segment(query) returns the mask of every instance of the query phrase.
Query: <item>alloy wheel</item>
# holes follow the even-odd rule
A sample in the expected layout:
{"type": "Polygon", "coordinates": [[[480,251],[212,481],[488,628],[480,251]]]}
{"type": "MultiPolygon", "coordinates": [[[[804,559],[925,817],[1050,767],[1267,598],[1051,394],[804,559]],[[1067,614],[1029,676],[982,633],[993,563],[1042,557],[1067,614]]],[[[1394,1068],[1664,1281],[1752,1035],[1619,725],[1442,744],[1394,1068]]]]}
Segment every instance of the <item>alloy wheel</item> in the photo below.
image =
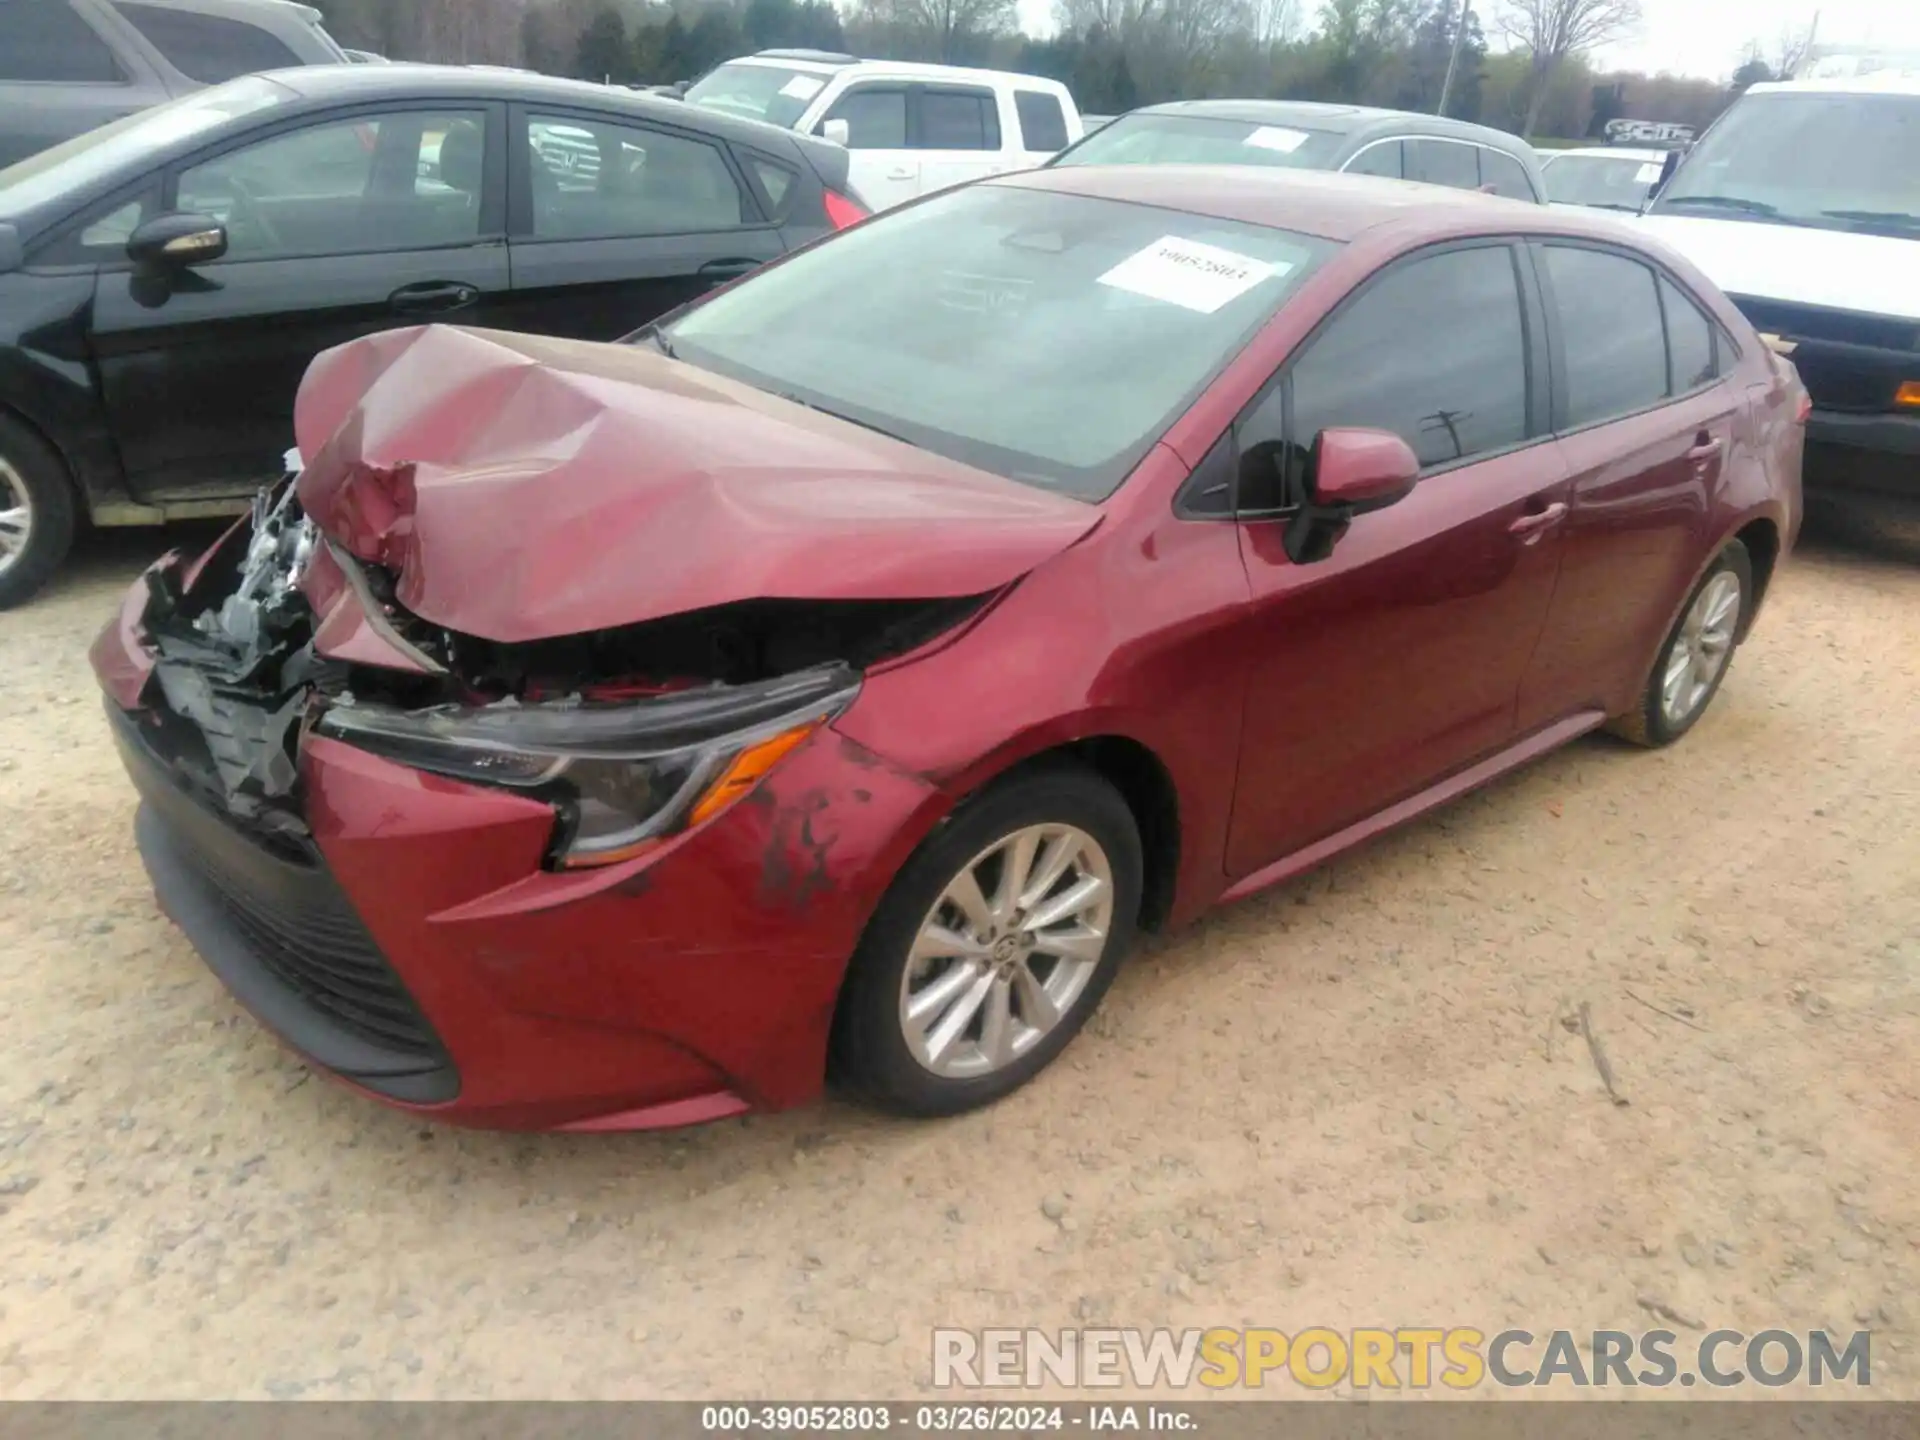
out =
{"type": "Polygon", "coordinates": [[[24,479],[4,456],[0,456],[0,573],[5,573],[26,551],[32,530],[33,506],[24,479]]]}
{"type": "Polygon", "coordinates": [[[1662,676],[1660,699],[1662,717],[1669,726],[1678,727],[1687,723],[1708,697],[1730,658],[1743,603],[1742,587],[1738,576],[1728,569],[1714,574],[1695,597],[1677,633],[1662,676]]]}
{"type": "Polygon", "coordinates": [[[1015,830],[980,852],[954,875],[922,921],[902,976],[898,1016],[909,1051],[923,1068],[946,1078],[970,1078],[995,1073],[1017,1060],[1058,1026],[1084,994],[1105,955],[1113,918],[1114,884],[1109,856],[1091,836],[1076,827],[1043,823],[1015,830]]]}

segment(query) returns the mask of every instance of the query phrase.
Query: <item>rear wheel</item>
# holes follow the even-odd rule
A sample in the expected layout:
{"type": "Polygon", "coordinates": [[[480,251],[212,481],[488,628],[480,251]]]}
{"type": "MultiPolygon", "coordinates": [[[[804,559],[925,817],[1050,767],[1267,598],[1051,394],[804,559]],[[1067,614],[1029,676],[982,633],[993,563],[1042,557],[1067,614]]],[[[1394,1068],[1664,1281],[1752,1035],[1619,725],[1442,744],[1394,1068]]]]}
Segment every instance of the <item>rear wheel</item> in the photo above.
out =
{"type": "Polygon", "coordinates": [[[1686,734],[1705,712],[1723,680],[1755,591],[1751,563],[1747,548],[1736,539],[1727,544],[1694,589],[1661,650],[1634,711],[1615,720],[1609,728],[1632,742],[1650,747],[1669,744],[1686,734]]]}
{"type": "Polygon", "coordinates": [[[21,603],[40,589],[70,549],[75,523],[74,497],[63,462],[37,435],[12,418],[0,414],[0,610],[21,603]]]}
{"type": "Polygon", "coordinates": [[[1013,775],[965,806],[915,853],[883,900],[852,962],[834,1027],[835,1075],[885,1109],[922,1116],[953,1114],[991,1102],[1025,1083],[1061,1051],[1098,1005],[1134,936],[1141,886],[1141,844],[1131,813],[1114,787],[1085,769],[1061,764],[1013,775]]]}

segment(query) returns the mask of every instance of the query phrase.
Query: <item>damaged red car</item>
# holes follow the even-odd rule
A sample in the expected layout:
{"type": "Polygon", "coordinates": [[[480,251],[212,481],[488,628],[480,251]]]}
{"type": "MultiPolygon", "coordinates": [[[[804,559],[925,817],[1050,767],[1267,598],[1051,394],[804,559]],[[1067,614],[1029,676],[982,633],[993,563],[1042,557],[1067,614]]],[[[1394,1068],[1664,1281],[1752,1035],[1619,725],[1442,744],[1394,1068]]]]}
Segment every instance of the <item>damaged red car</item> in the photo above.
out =
{"type": "Polygon", "coordinates": [[[1678,740],[1704,713],[1797,531],[1804,392],[1792,370],[1684,260],[1622,231],[1522,204],[1352,176],[1138,167],[1053,169],[940,194],[799,252],[614,347],[436,327],[367,337],[319,358],[296,408],[304,467],[199,559],[166,558],[137,583],[92,653],[139,800],[137,840],[161,903],[239,1000],[315,1064],[386,1102],[463,1124],[590,1130],[673,1125],[808,1101],[830,1077],[896,1111],[947,1114],[996,1099],[1052,1061],[1096,1007],[1135,935],[1256,891],[1602,724],[1650,745],[1678,740]]]}

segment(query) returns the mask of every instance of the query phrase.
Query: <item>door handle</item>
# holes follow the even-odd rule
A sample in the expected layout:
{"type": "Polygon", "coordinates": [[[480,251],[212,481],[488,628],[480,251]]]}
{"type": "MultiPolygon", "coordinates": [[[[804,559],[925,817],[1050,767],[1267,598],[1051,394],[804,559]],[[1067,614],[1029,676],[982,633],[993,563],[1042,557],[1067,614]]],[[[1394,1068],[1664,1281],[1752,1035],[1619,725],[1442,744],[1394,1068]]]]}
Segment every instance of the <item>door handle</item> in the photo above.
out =
{"type": "Polygon", "coordinates": [[[898,181],[911,180],[917,178],[917,169],[910,167],[897,167],[887,172],[887,179],[898,181]]]}
{"type": "Polygon", "coordinates": [[[1555,502],[1538,511],[1527,513],[1515,518],[1509,525],[1509,533],[1523,538],[1526,543],[1531,543],[1560,522],[1568,512],[1568,505],[1564,502],[1555,502]]]}
{"type": "Polygon", "coordinates": [[[1715,436],[1699,441],[1687,452],[1688,460],[1697,463],[1705,463],[1719,457],[1724,447],[1724,442],[1715,436]]]}
{"type": "Polygon", "coordinates": [[[388,303],[392,309],[405,313],[444,313],[464,308],[474,303],[479,297],[479,290],[472,285],[456,282],[425,282],[402,287],[391,294],[388,303]]]}
{"type": "Polygon", "coordinates": [[[729,281],[743,276],[760,267],[763,262],[751,258],[715,260],[702,265],[696,274],[702,279],[714,283],[729,281]]]}

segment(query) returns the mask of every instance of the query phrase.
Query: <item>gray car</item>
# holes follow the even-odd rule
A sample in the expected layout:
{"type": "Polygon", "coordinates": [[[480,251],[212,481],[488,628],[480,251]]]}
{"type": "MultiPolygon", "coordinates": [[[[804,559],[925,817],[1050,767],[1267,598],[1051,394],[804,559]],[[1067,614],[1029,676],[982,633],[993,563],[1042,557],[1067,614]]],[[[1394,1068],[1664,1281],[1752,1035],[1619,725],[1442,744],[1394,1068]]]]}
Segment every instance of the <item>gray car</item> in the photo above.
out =
{"type": "Polygon", "coordinates": [[[1111,121],[1049,161],[1050,166],[1133,164],[1233,164],[1350,172],[1479,190],[1536,203],[1544,202],[1546,192],[1537,157],[1529,146],[1505,131],[1429,115],[1356,106],[1289,101],[1209,100],[1167,103],[1134,110],[1111,121]]]}
{"type": "Polygon", "coordinates": [[[0,0],[0,168],[121,117],[195,90],[253,72],[306,65],[346,63],[348,56],[325,31],[319,10],[287,0],[0,0]]]}

